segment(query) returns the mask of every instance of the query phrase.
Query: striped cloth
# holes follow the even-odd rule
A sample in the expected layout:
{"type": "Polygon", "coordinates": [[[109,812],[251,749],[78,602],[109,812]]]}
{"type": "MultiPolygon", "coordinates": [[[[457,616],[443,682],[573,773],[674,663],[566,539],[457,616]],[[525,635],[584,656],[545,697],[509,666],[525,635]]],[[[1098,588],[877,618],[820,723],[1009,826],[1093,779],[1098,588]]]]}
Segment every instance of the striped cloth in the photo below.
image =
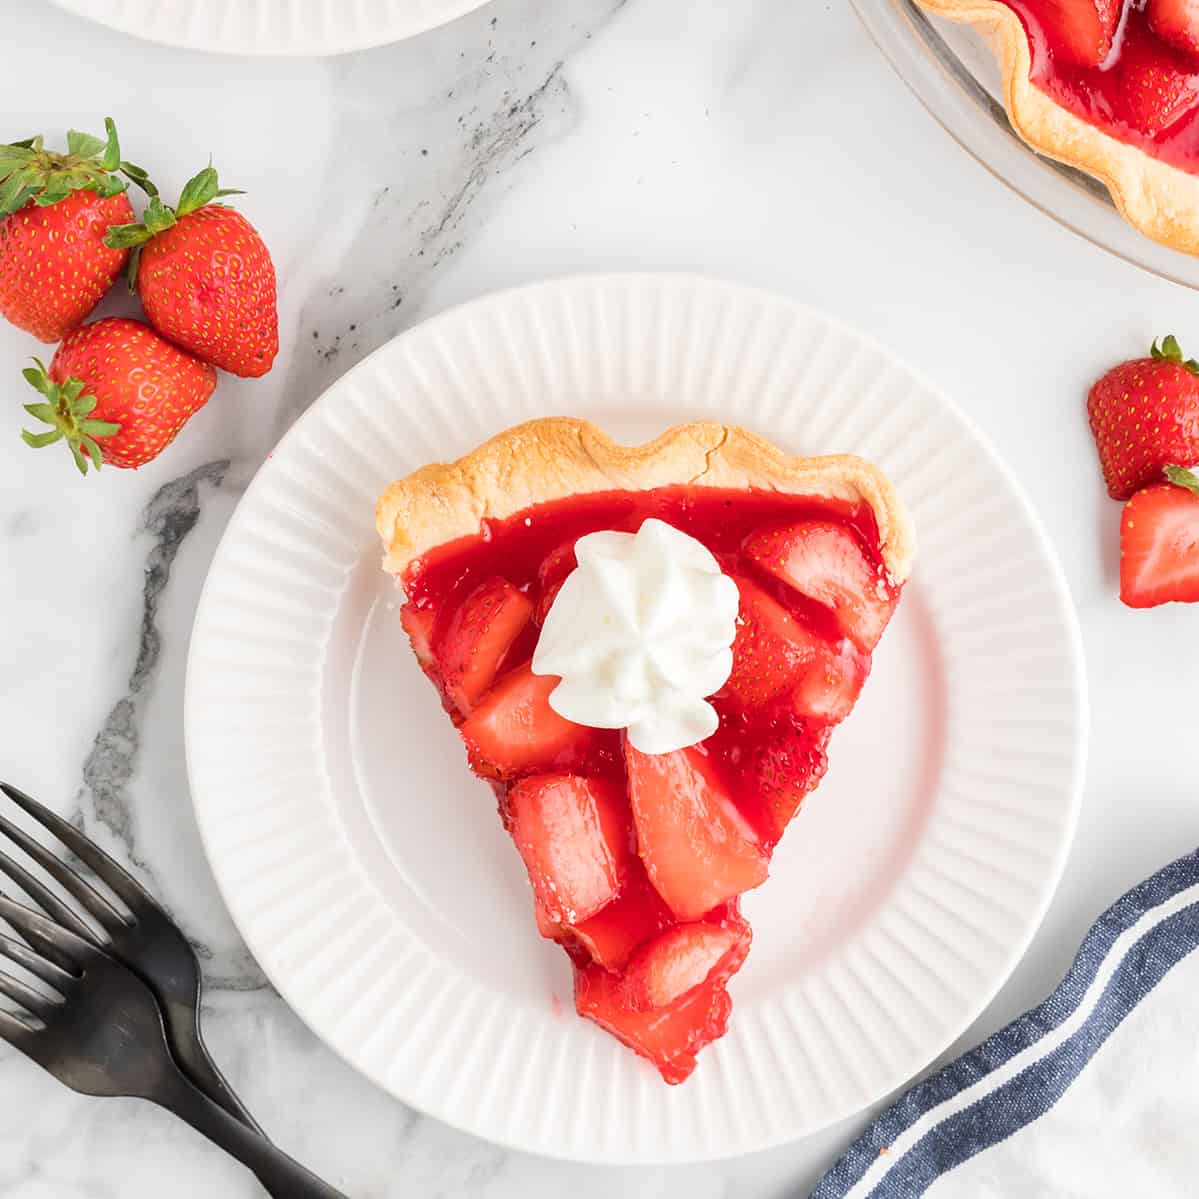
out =
{"type": "Polygon", "coordinates": [[[1046,1001],[916,1086],[879,1117],[817,1186],[810,1199],[909,1199],[927,1194],[944,1199],[1195,1199],[1199,1194],[1199,956],[1189,957],[1199,944],[1199,854],[1199,850],[1169,865],[1121,898],[1093,925],[1064,981],[1046,1001]]]}

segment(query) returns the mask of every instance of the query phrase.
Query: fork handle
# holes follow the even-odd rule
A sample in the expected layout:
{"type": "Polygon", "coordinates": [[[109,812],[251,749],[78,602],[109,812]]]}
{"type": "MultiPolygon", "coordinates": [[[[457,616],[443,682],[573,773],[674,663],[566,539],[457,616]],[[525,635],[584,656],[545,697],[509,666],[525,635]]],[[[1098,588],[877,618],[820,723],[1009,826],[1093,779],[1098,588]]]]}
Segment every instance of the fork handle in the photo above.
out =
{"type": "Polygon", "coordinates": [[[161,1080],[151,1100],[177,1116],[244,1165],[256,1176],[272,1199],[348,1199],[345,1195],[322,1181],[267,1140],[243,1124],[192,1084],[180,1071],[173,1070],[161,1080]]]}

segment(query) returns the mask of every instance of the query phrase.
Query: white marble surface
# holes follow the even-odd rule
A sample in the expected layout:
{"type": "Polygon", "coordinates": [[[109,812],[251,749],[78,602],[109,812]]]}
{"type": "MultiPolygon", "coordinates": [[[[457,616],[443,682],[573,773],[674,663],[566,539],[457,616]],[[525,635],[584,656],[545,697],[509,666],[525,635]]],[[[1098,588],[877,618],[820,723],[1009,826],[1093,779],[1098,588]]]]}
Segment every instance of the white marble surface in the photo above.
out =
{"type": "MultiPolygon", "coordinates": [[[[421,1117],[361,1081],[306,1031],[266,984],[225,915],[197,843],[182,758],[181,691],[191,614],[215,543],[244,485],[284,427],[350,364],[421,317],[494,288],[567,272],[629,268],[697,271],[771,287],[819,306],[874,334],[953,393],[1009,460],[1049,526],[1080,611],[1091,673],[1093,751],[1082,823],[1062,889],[1030,953],[968,1039],[972,1041],[1035,1001],[1064,970],[1087,923],[1123,888],[1199,841],[1194,785],[1194,668],[1199,615],[1185,606],[1132,614],[1114,600],[1118,507],[1105,500],[1084,418],[1085,387],[1100,369],[1171,329],[1199,344],[1199,299],[1087,246],[1003,189],[940,131],[893,76],[842,1],[503,0],[416,42],[331,61],[222,60],[143,44],[89,25],[38,0],[6,0],[3,138],[118,120],[127,149],[175,189],[210,152],[273,249],[281,278],[282,356],[272,376],[252,384],[228,380],[169,453],[146,469],[79,480],[65,453],[34,455],[18,441],[21,360],[39,347],[9,327],[0,328],[0,360],[9,374],[7,433],[0,432],[0,617],[0,773],[69,812],[137,869],[200,945],[210,986],[204,1022],[217,1057],[276,1139],[357,1199],[408,1196],[623,1195],[802,1196],[863,1121],[773,1152],[713,1166],[609,1171],[513,1155],[421,1117]]],[[[76,1098],[15,1055],[0,1052],[0,1195],[14,1199],[253,1197],[255,1183],[180,1125],[139,1103],[76,1098]]]]}

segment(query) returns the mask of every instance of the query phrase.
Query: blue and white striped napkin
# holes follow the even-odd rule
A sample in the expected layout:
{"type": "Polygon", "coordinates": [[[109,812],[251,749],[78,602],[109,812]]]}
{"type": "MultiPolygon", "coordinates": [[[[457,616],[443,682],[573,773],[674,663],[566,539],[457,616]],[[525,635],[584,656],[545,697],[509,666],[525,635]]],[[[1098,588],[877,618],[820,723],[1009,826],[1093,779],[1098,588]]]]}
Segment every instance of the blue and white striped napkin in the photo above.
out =
{"type": "Polygon", "coordinates": [[[1196,1199],[1199,1195],[1199,955],[1190,956],[1199,945],[1199,854],[1199,850],[1168,866],[1121,898],[1094,924],[1065,980],[1046,1001],[909,1091],[868,1129],[816,1188],[810,1199],[912,1199],[927,1193],[948,1199],[1196,1199]]]}

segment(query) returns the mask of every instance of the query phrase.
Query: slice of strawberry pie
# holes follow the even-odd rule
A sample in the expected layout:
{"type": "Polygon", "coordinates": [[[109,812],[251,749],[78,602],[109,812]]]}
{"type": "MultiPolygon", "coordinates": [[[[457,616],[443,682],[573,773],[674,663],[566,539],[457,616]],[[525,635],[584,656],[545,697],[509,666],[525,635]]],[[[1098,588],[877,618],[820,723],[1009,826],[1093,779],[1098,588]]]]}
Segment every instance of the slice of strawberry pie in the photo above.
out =
{"type": "Polygon", "coordinates": [[[401,618],[423,669],[462,736],[471,769],[493,786],[503,821],[527,869],[538,931],[563,945],[574,966],[576,1009],[653,1063],[668,1083],[682,1082],[695,1068],[697,1051],[726,1032],[731,1006],[726,986],[749,952],[751,933],[738,897],[766,881],[773,847],[826,770],[830,733],[851,711],[910,570],[914,543],[907,517],[889,484],[873,466],[853,457],[793,458],[746,431],[715,424],[682,425],[643,447],[621,447],[585,421],[548,418],[511,429],[453,464],[433,464],[390,486],[376,510],[387,567],[407,595],[401,618]]]}

